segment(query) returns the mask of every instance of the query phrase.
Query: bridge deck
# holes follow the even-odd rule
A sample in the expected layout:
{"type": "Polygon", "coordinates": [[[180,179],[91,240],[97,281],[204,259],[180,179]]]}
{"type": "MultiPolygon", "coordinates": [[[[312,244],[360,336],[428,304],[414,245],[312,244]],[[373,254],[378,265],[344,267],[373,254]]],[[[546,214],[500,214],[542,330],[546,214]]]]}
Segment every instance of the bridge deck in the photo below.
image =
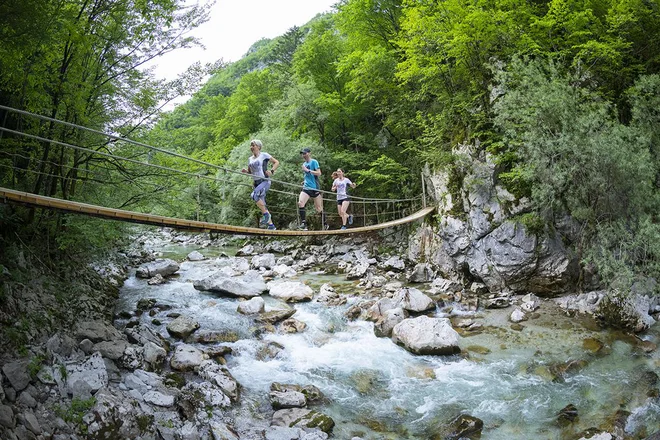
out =
{"type": "Polygon", "coordinates": [[[187,230],[204,231],[212,231],[231,234],[275,236],[300,236],[323,235],[338,235],[374,231],[408,223],[421,219],[433,211],[433,207],[424,208],[406,217],[388,222],[364,227],[357,227],[344,230],[329,230],[325,231],[315,230],[306,231],[292,230],[269,230],[257,228],[228,225],[167,217],[109,208],[77,202],[37,195],[30,193],[17,191],[4,188],[0,188],[0,201],[19,203],[42,208],[54,209],[108,219],[187,230]]]}

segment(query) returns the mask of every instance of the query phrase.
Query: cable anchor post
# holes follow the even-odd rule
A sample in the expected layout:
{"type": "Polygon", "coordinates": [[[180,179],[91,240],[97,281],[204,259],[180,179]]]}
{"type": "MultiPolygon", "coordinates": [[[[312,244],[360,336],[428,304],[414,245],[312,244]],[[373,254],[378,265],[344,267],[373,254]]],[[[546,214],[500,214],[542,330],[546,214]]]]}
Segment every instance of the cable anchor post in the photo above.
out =
{"type": "Polygon", "coordinates": [[[423,208],[426,208],[427,204],[426,197],[426,188],[424,176],[424,174],[422,171],[421,176],[422,196],[422,202],[423,208]]]}

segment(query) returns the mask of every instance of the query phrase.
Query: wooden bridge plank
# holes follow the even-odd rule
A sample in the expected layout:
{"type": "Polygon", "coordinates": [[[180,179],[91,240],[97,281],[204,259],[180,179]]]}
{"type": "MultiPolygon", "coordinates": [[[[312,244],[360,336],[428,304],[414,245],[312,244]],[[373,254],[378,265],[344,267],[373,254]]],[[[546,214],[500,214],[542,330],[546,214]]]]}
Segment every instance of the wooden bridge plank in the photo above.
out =
{"type": "Polygon", "coordinates": [[[179,229],[202,231],[213,231],[223,233],[247,235],[280,236],[341,235],[379,230],[412,222],[420,219],[431,213],[435,209],[431,207],[424,208],[417,212],[403,218],[379,224],[363,227],[359,227],[343,230],[310,231],[290,230],[274,230],[218,224],[198,221],[180,219],[116,209],[101,207],[94,205],[37,195],[4,188],[0,188],[0,199],[5,202],[21,203],[36,207],[56,209],[68,212],[78,213],[108,219],[160,226],[171,227],[179,229]]]}

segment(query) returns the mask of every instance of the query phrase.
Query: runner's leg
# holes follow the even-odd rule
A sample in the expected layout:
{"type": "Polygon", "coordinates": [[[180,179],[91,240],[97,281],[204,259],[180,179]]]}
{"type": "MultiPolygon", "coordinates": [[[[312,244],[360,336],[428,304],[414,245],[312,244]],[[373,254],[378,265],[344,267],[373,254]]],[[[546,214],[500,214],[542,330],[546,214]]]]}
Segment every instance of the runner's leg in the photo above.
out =
{"type": "Polygon", "coordinates": [[[316,211],[321,214],[321,220],[322,228],[326,229],[328,229],[324,227],[327,225],[325,213],[323,209],[323,196],[324,195],[320,194],[318,196],[314,198],[314,202],[316,211]]]}
{"type": "Polygon", "coordinates": [[[337,207],[338,213],[342,220],[342,225],[344,225],[345,227],[346,222],[342,213],[342,204],[337,204],[337,207]]]}
{"type": "Polygon", "coordinates": [[[305,223],[306,221],[306,217],[305,206],[308,200],[309,200],[309,196],[306,192],[301,192],[299,196],[298,206],[299,208],[299,212],[301,223],[305,223]]]}
{"type": "Polygon", "coordinates": [[[350,201],[346,200],[342,202],[341,209],[341,214],[343,225],[346,225],[347,219],[348,221],[348,216],[347,212],[350,204],[350,201]]]}

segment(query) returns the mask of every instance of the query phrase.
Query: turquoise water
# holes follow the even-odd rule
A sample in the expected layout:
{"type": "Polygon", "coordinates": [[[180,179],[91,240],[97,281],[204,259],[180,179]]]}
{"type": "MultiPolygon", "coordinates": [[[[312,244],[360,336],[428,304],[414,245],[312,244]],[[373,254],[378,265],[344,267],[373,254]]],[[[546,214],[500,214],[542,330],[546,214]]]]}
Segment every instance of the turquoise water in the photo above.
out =
{"type": "MultiPolygon", "coordinates": [[[[347,321],[344,314],[350,306],[370,296],[339,275],[323,274],[322,267],[298,277],[317,291],[322,283],[331,283],[338,291],[349,293],[347,304],[335,308],[314,302],[291,305],[266,296],[267,310],[294,307],[297,311],[293,317],[308,324],[301,334],[265,333],[258,340],[252,337],[255,324],[253,319],[236,313],[238,300],[196,291],[191,282],[211,274],[218,269],[212,260],[182,263],[178,276],[161,286],[147,286],[146,281],[130,277],[122,289],[118,309],[132,311],[140,298],[153,298],[173,308],[153,317],[144,315],[142,319],[166,338],[167,313],[174,311],[190,315],[199,321],[202,330],[233,330],[241,339],[230,344],[234,353],[227,357],[228,368],[242,386],[241,404],[235,410],[238,428],[254,423],[253,417],[266,417],[260,423],[268,424],[271,413],[254,408],[268,408],[268,391],[272,382],[316,385],[328,397],[328,403],[315,408],[335,419],[334,438],[347,439],[357,434],[366,439],[444,439],[447,423],[462,413],[480,418],[484,423],[482,439],[571,439],[577,433],[591,427],[609,429],[618,409],[631,412],[626,429],[631,438],[641,438],[660,429],[660,407],[657,399],[645,396],[655,385],[648,385],[642,379],[649,374],[657,373],[660,363],[657,352],[644,354],[635,338],[616,332],[600,330],[588,321],[565,316],[549,301],[544,301],[538,312],[540,317],[522,323],[522,330],[515,330],[507,320],[512,308],[475,313],[462,312],[456,304],[453,312],[471,317],[484,325],[480,333],[462,333],[460,340],[462,354],[453,356],[416,356],[393,344],[390,339],[375,337],[372,322],[347,321]],[[557,423],[557,413],[570,403],[577,407],[579,419],[565,428],[557,423]],[[285,347],[275,356],[264,356],[264,347],[273,342],[285,347]],[[591,347],[595,339],[603,346],[597,351],[591,347]],[[151,324],[154,317],[164,323],[158,326],[151,324]]],[[[162,255],[184,255],[196,249],[168,247],[162,255]]],[[[642,337],[655,342],[659,337],[655,330],[642,337]]],[[[199,249],[205,255],[232,251],[199,249]]]]}

